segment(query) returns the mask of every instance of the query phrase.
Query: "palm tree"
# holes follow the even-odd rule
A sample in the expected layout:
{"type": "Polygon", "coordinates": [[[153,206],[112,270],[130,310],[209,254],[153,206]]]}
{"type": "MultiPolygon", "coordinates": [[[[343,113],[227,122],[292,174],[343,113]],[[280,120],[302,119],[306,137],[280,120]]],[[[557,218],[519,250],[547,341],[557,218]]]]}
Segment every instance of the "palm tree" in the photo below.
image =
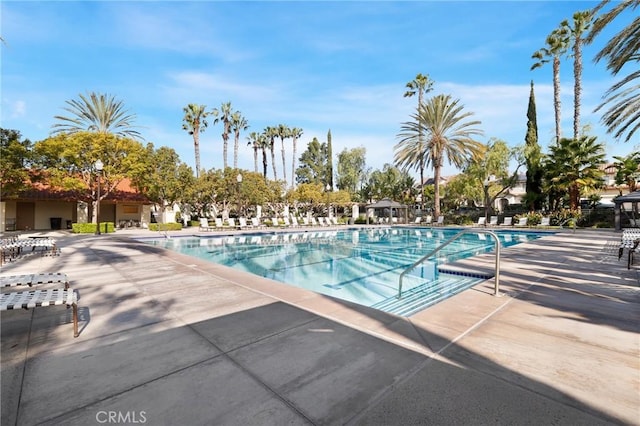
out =
{"type": "Polygon", "coordinates": [[[627,184],[629,193],[636,192],[638,181],[640,181],[640,152],[634,152],[624,157],[618,156],[614,156],[614,165],[617,169],[615,179],[616,184],[627,184]]]}
{"type": "Polygon", "coordinates": [[[569,197],[570,210],[575,210],[579,208],[580,195],[581,191],[595,188],[601,183],[604,172],[599,166],[605,161],[604,145],[596,142],[596,137],[583,136],[577,139],[562,138],[557,145],[552,145],[545,168],[551,189],[561,193],[567,193],[569,197]]]}
{"type": "Polygon", "coordinates": [[[63,133],[75,133],[85,131],[109,134],[137,139],[143,139],[140,133],[134,129],[135,114],[128,114],[122,101],[116,100],[114,96],[106,94],[99,94],[91,92],[86,95],[79,94],[79,100],[66,100],[67,107],[62,108],[71,113],[72,117],[58,116],[53,117],[61,122],[52,125],[52,135],[63,133]]]}
{"type": "Polygon", "coordinates": [[[269,126],[264,129],[264,134],[266,138],[268,147],[270,151],[271,155],[272,166],[274,178],[275,181],[277,181],[277,171],[275,159],[275,139],[278,135],[278,128],[276,127],[269,126]]]}
{"type": "Polygon", "coordinates": [[[195,161],[196,177],[199,177],[200,169],[199,133],[204,132],[204,131],[208,125],[206,118],[209,114],[206,110],[206,105],[189,104],[183,108],[184,115],[182,129],[186,131],[193,136],[195,155],[195,161]]]}
{"type": "MultiPolygon", "coordinates": [[[[428,75],[423,75],[419,73],[414,80],[411,81],[406,84],[407,91],[405,92],[404,97],[411,97],[417,94],[418,96],[418,110],[422,104],[423,106],[423,95],[431,91],[432,90],[433,82],[428,75]]],[[[424,210],[424,171],[425,167],[424,154],[417,156],[417,166],[420,172],[421,200],[421,210],[424,210]]],[[[422,148],[423,140],[422,135],[420,135],[418,142],[417,152],[425,153],[422,148]]],[[[397,159],[396,160],[396,164],[398,164],[397,159]]]]}
{"type": "Polygon", "coordinates": [[[417,113],[411,116],[414,121],[403,123],[399,136],[401,140],[399,144],[409,146],[419,146],[420,136],[425,135],[424,147],[425,151],[424,158],[427,165],[432,165],[434,172],[434,196],[435,210],[434,215],[437,219],[440,214],[440,186],[441,170],[444,164],[444,159],[447,158],[449,163],[460,168],[472,158],[476,158],[483,153],[484,145],[471,137],[475,135],[482,135],[483,131],[473,126],[481,124],[479,120],[463,121],[474,114],[469,112],[463,112],[464,106],[459,104],[459,100],[452,100],[450,95],[438,95],[428,100],[424,105],[420,107],[417,113]]]}
{"type": "Polygon", "coordinates": [[[554,107],[555,117],[555,133],[556,143],[561,139],[561,112],[560,89],[560,57],[566,53],[568,46],[568,36],[565,29],[561,27],[552,31],[546,39],[546,46],[535,52],[531,57],[537,61],[529,68],[532,70],[541,67],[550,60],[546,58],[552,58],[553,66],[554,107]]]}
{"type": "Polygon", "coordinates": [[[297,147],[297,141],[303,134],[303,130],[295,127],[290,129],[290,135],[292,139],[292,149],[293,153],[292,154],[292,187],[295,187],[295,183],[296,179],[295,178],[297,147]]]}
{"type": "Polygon", "coordinates": [[[567,19],[561,23],[561,27],[564,28],[572,45],[574,64],[574,121],[573,125],[574,129],[574,140],[579,137],[581,99],[582,60],[582,47],[584,43],[584,34],[589,30],[593,17],[592,12],[588,10],[586,11],[579,11],[574,13],[571,25],[567,19]]]}
{"type": "Polygon", "coordinates": [[[286,174],[285,149],[284,140],[290,138],[290,129],[287,125],[279,124],[277,128],[277,135],[281,140],[281,153],[283,169],[283,178],[286,186],[287,179],[286,174]]]}
{"type": "MultiPolygon", "coordinates": [[[[609,89],[605,94],[603,103],[596,108],[596,112],[609,103],[613,105],[602,117],[609,133],[613,133],[616,138],[620,137],[626,132],[625,143],[630,140],[636,131],[640,130],[640,84],[636,84],[623,89],[624,86],[636,79],[640,80],[640,70],[635,70],[609,89]]],[[[607,67],[615,77],[626,63],[640,61],[640,17],[636,17],[630,24],[615,35],[595,57],[593,61],[598,62],[603,58],[607,58],[607,67]]],[[[636,9],[640,4],[640,0],[628,0],[619,3],[610,10],[597,18],[594,22],[591,31],[586,39],[586,43],[591,43],[596,36],[625,10],[636,9]]],[[[608,4],[610,0],[605,0],[592,10],[594,14],[608,4]]]]}
{"type": "Polygon", "coordinates": [[[220,110],[214,109],[211,114],[215,116],[214,124],[217,124],[220,120],[223,124],[223,131],[222,135],[223,143],[223,170],[226,170],[228,163],[227,159],[228,155],[228,144],[229,136],[231,132],[231,125],[232,107],[231,102],[227,102],[222,104],[220,110]]]}
{"type": "MultiPolygon", "coordinates": [[[[256,132],[251,132],[247,138],[248,142],[248,145],[252,147],[254,154],[254,171],[258,174],[258,152],[262,147],[264,140],[264,135],[256,132]]],[[[266,170],[265,173],[266,175],[266,170]]]]}
{"type": "Polygon", "coordinates": [[[234,134],[234,169],[238,169],[238,156],[239,146],[240,132],[248,129],[249,125],[247,119],[241,115],[239,111],[232,113],[230,126],[234,134]]]}

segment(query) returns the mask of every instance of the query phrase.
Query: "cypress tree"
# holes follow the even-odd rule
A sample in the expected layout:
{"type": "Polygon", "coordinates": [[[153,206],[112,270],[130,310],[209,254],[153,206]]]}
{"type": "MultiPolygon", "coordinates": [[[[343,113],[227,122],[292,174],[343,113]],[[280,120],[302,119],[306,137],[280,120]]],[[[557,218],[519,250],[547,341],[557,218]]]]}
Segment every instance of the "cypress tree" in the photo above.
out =
{"type": "Polygon", "coordinates": [[[527,131],[525,139],[526,180],[526,197],[527,205],[530,210],[541,210],[543,198],[542,191],[542,179],[543,171],[541,165],[541,150],[538,141],[538,136],[537,119],[533,81],[531,81],[531,86],[527,114],[527,131]]]}
{"type": "Polygon", "coordinates": [[[327,139],[327,182],[331,187],[333,190],[333,174],[332,153],[332,147],[331,132],[329,128],[327,139]]]}

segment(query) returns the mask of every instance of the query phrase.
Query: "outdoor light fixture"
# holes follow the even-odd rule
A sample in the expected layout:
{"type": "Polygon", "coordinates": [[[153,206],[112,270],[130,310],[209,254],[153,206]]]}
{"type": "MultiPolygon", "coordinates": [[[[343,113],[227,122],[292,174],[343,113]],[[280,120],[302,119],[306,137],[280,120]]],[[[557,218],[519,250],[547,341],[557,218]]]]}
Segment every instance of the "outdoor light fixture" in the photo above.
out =
{"type": "Polygon", "coordinates": [[[97,225],[95,235],[101,235],[100,228],[99,216],[100,212],[100,191],[101,177],[104,165],[99,158],[94,164],[95,170],[96,170],[97,180],[98,185],[97,186],[97,190],[96,213],[96,219],[97,225]]]}

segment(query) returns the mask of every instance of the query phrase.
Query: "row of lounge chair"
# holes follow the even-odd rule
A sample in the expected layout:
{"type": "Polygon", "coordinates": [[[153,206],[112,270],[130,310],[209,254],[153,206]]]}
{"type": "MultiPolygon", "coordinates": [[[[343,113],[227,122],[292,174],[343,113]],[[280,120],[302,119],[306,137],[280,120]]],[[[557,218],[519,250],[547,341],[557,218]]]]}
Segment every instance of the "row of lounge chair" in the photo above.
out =
{"type": "MultiPolygon", "coordinates": [[[[37,273],[17,275],[6,275],[0,276],[0,311],[6,311],[20,309],[31,309],[39,307],[57,306],[64,305],[68,308],[72,308],[73,316],[73,336],[78,338],[78,295],[76,291],[70,288],[68,276],[63,273],[58,272],[54,273],[37,273]],[[28,290],[16,291],[4,291],[7,289],[20,288],[28,286],[28,290]]],[[[43,244],[32,246],[26,244],[34,250],[43,244]]],[[[53,241],[56,253],[58,253],[57,247],[53,241]]]]}
{"type": "Polygon", "coordinates": [[[33,237],[25,238],[13,237],[9,238],[0,239],[0,265],[1,265],[8,261],[12,261],[27,255],[38,253],[44,255],[55,255],[60,254],[55,240],[48,237],[33,237]]]}
{"type": "MultiPolygon", "coordinates": [[[[231,229],[258,229],[266,227],[258,218],[254,217],[247,221],[247,218],[241,217],[237,219],[233,218],[228,218],[225,224],[221,218],[214,218],[214,226],[209,225],[209,220],[206,218],[200,218],[199,231],[205,231],[231,229]]],[[[272,227],[282,228],[295,227],[321,227],[336,226],[340,225],[336,217],[331,218],[327,217],[310,218],[304,217],[300,220],[295,216],[291,216],[291,220],[287,217],[280,218],[276,217],[271,218],[269,224],[272,227]]]]}

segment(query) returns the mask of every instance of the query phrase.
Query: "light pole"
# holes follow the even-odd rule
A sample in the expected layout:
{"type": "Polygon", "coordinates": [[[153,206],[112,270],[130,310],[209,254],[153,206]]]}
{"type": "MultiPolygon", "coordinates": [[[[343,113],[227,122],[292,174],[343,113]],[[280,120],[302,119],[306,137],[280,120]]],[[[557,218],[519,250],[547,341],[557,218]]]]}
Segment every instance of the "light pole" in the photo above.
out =
{"type": "Polygon", "coordinates": [[[242,216],[241,215],[240,210],[241,205],[240,196],[240,191],[243,178],[242,174],[240,173],[238,173],[237,177],[236,175],[237,185],[237,191],[238,213],[238,217],[242,216]]]}
{"type": "Polygon", "coordinates": [[[103,162],[99,159],[93,164],[96,170],[97,180],[97,190],[96,213],[96,219],[97,225],[95,235],[101,235],[100,228],[99,216],[100,212],[100,191],[101,177],[103,169],[103,162]]]}

